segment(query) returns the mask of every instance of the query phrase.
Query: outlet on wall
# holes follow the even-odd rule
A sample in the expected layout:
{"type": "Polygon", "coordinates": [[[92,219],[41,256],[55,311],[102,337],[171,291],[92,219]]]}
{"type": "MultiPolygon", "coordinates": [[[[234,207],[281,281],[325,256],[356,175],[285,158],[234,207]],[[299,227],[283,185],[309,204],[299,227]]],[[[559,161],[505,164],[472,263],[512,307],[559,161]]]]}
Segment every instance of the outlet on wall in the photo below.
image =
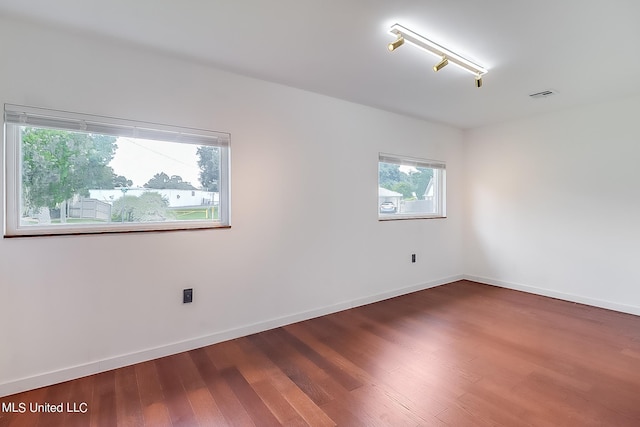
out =
{"type": "Polygon", "coordinates": [[[414,263],[416,262],[416,254],[412,254],[411,257],[411,262],[414,263]]]}
{"type": "Polygon", "coordinates": [[[191,288],[187,288],[189,289],[183,289],[183,303],[191,303],[193,300],[193,289],[191,288]]]}

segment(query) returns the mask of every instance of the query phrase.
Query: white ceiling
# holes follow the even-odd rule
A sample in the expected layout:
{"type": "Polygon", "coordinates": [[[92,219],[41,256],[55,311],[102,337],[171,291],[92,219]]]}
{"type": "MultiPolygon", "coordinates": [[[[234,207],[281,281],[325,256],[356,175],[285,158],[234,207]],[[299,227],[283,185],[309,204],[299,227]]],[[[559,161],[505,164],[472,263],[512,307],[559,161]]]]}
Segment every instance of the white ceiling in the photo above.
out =
{"type": "Polygon", "coordinates": [[[73,0],[0,0],[0,13],[65,26],[114,38],[204,62],[231,71],[383,109],[446,123],[466,129],[587,103],[640,93],[640,1],[633,0],[386,0],[73,0]],[[451,65],[436,74],[430,69],[438,60],[408,44],[391,53],[385,46],[395,38],[386,31],[397,22],[488,68],[482,89],[475,88],[473,76],[451,65]],[[548,99],[532,100],[527,95],[547,89],[555,89],[559,94],[548,99]]]}

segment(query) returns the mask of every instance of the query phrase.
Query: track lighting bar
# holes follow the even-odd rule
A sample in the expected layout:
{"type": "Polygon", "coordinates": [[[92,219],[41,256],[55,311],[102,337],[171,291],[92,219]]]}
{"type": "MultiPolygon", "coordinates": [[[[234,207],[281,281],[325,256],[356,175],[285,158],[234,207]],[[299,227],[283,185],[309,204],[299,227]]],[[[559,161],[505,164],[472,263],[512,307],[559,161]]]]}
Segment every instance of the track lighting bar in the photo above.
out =
{"type": "MultiPolygon", "coordinates": [[[[398,24],[394,24],[390,29],[390,33],[395,34],[398,38],[395,43],[402,39],[403,41],[392,48],[390,43],[389,50],[393,50],[401,45],[406,41],[435,55],[443,59],[434,67],[434,71],[438,71],[442,68],[449,62],[453,63],[478,77],[480,77],[488,72],[488,70],[473,62],[449,50],[426,38],[398,24]]],[[[476,79],[476,86],[481,87],[481,80],[476,79]]]]}

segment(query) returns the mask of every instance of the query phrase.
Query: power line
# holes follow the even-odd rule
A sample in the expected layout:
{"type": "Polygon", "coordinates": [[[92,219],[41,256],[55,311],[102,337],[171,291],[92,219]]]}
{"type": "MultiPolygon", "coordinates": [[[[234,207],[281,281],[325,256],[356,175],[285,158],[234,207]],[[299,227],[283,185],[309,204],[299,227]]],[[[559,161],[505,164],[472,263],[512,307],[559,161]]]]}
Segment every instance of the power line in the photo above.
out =
{"type": "Polygon", "coordinates": [[[130,143],[139,147],[171,160],[175,162],[180,163],[186,166],[193,167],[194,165],[195,164],[190,164],[170,156],[164,153],[157,151],[145,146],[140,144],[133,139],[129,138],[121,137],[121,139],[125,140],[130,143]]]}

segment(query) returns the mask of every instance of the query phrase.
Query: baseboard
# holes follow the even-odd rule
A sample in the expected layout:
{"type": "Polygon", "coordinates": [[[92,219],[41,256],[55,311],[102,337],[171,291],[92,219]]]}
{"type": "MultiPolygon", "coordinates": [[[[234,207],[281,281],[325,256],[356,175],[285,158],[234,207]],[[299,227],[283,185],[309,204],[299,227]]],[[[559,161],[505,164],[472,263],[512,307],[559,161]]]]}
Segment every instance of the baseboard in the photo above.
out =
{"type": "Polygon", "coordinates": [[[435,287],[464,279],[464,275],[455,275],[425,283],[418,284],[402,288],[387,292],[377,294],[366,297],[356,299],[351,301],[351,308],[366,305],[372,303],[381,301],[410,293],[435,287]]]}
{"type": "Polygon", "coordinates": [[[591,298],[573,294],[565,293],[543,288],[527,285],[520,284],[494,279],[470,275],[463,275],[464,279],[480,283],[521,291],[534,294],[592,306],[640,316],[640,307],[603,300],[591,298]]]}
{"type": "Polygon", "coordinates": [[[98,373],[202,347],[298,322],[360,306],[430,288],[463,279],[463,275],[456,275],[425,283],[418,284],[335,304],[312,310],[301,312],[227,330],[204,336],[177,342],[110,358],[40,374],[0,384],[0,397],[6,396],[98,373]]]}

